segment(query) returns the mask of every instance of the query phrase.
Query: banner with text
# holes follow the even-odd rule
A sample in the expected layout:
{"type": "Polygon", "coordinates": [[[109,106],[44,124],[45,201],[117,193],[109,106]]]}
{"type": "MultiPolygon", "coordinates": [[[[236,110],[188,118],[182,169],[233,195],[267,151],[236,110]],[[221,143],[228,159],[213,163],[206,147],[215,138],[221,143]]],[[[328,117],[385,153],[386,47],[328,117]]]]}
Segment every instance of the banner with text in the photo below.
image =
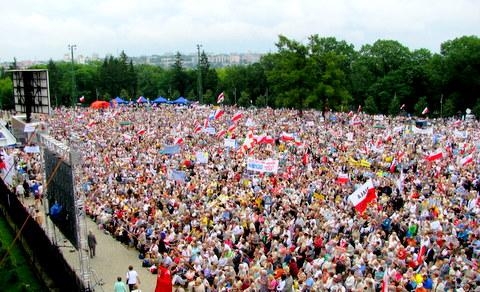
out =
{"type": "Polygon", "coordinates": [[[264,173],[277,173],[278,171],[279,162],[277,159],[257,160],[259,159],[248,158],[247,161],[247,170],[264,173]]]}

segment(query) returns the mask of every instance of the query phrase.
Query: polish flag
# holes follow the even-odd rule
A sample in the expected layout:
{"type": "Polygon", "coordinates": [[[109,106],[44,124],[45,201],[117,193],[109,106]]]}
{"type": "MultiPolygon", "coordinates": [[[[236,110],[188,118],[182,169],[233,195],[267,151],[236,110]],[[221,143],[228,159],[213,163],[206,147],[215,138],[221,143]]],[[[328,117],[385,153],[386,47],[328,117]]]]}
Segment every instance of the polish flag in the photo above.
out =
{"type": "Polygon", "coordinates": [[[103,159],[105,164],[108,165],[109,165],[110,161],[108,155],[106,154],[103,159]]]}
{"type": "Polygon", "coordinates": [[[305,152],[302,157],[302,163],[303,165],[307,165],[308,164],[310,159],[309,160],[309,156],[307,152],[305,152]]]}
{"type": "Polygon", "coordinates": [[[207,117],[204,121],[204,123],[203,127],[207,128],[209,125],[209,120],[207,117]]]}
{"type": "Polygon", "coordinates": [[[347,115],[348,117],[352,117],[354,115],[353,111],[350,111],[347,115]]]}
{"type": "Polygon", "coordinates": [[[143,99],[141,98],[144,96],[140,96],[136,101],[137,103],[141,103],[143,99]]]}
{"type": "Polygon", "coordinates": [[[216,137],[219,138],[223,137],[226,133],[228,131],[224,130],[220,130],[222,131],[217,132],[216,137]]]}
{"type": "Polygon", "coordinates": [[[137,131],[137,135],[143,135],[147,132],[146,131],[145,129],[140,129],[142,130],[137,131]]]}
{"type": "Polygon", "coordinates": [[[456,127],[458,127],[462,125],[462,121],[461,120],[457,120],[453,122],[453,126],[456,127]]]}
{"type": "Polygon", "coordinates": [[[464,166],[468,164],[473,162],[473,158],[472,154],[470,154],[464,157],[460,160],[460,165],[463,166],[464,166]]]}
{"type": "Polygon", "coordinates": [[[344,173],[339,173],[336,180],[337,183],[342,184],[347,183],[349,181],[349,177],[348,174],[344,173]]]}
{"type": "Polygon", "coordinates": [[[422,111],[423,116],[424,115],[426,114],[430,112],[429,111],[428,107],[424,107],[426,108],[422,111]]]}
{"type": "Polygon", "coordinates": [[[246,153],[248,150],[252,148],[255,142],[253,135],[254,134],[250,131],[249,131],[246,138],[245,139],[242,145],[239,150],[242,152],[246,153]]]}
{"type": "Polygon", "coordinates": [[[431,162],[439,159],[443,158],[443,154],[442,150],[439,150],[431,154],[426,157],[426,160],[431,162]]]}
{"type": "Polygon", "coordinates": [[[382,283],[382,290],[380,291],[384,292],[388,292],[389,290],[389,280],[388,269],[385,269],[383,278],[382,283]]]}
{"type": "Polygon", "coordinates": [[[396,167],[397,163],[397,159],[395,158],[394,158],[391,163],[389,169],[389,170],[391,173],[395,172],[396,167]]]}
{"type": "Polygon", "coordinates": [[[202,126],[200,124],[196,124],[194,129],[194,133],[198,133],[202,130],[202,126]]]}
{"type": "Polygon", "coordinates": [[[357,112],[361,112],[362,111],[362,107],[363,106],[359,105],[357,111],[357,112]]]}
{"type": "Polygon", "coordinates": [[[90,121],[87,125],[87,127],[91,127],[97,123],[94,121],[90,121]]]}
{"type": "Polygon", "coordinates": [[[218,109],[215,111],[214,118],[215,120],[219,119],[222,115],[223,117],[224,112],[225,113],[223,109],[218,109]]]}
{"type": "Polygon", "coordinates": [[[239,120],[243,117],[243,113],[239,112],[237,112],[231,119],[232,122],[235,122],[239,120]]]}
{"type": "Polygon", "coordinates": [[[403,157],[405,154],[405,152],[399,150],[396,154],[396,157],[397,161],[401,161],[403,157]]]}
{"type": "Polygon", "coordinates": [[[274,144],[275,142],[274,138],[272,136],[268,135],[266,136],[262,139],[262,143],[269,144],[274,144]]]}
{"type": "Polygon", "coordinates": [[[294,141],[295,139],[295,137],[291,134],[283,132],[280,137],[280,140],[285,141],[283,142],[294,141]]]}
{"type": "Polygon", "coordinates": [[[236,124],[232,124],[232,125],[228,127],[227,132],[231,133],[236,129],[237,125],[236,124]]]}
{"type": "Polygon", "coordinates": [[[177,137],[176,139],[175,137],[174,144],[177,145],[177,144],[180,145],[184,143],[184,141],[182,137],[181,137],[177,137]]]}
{"type": "Polygon", "coordinates": [[[404,104],[402,104],[400,108],[401,110],[405,109],[406,105],[404,104]]]}
{"type": "Polygon", "coordinates": [[[83,96],[81,96],[79,100],[82,104],[85,100],[85,97],[83,96]]]}
{"type": "Polygon", "coordinates": [[[224,96],[224,92],[222,92],[218,95],[217,99],[217,103],[219,104],[223,102],[225,97],[224,96]]]}
{"type": "Polygon", "coordinates": [[[421,265],[422,264],[424,259],[423,258],[426,252],[426,250],[427,250],[425,245],[422,245],[420,249],[417,257],[416,262],[417,265],[421,265]]]}
{"type": "Polygon", "coordinates": [[[369,180],[352,193],[348,198],[352,203],[354,207],[359,213],[363,213],[365,211],[368,206],[368,204],[375,200],[377,198],[375,189],[374,187],[371,179],[369,179],[369,180]]]}

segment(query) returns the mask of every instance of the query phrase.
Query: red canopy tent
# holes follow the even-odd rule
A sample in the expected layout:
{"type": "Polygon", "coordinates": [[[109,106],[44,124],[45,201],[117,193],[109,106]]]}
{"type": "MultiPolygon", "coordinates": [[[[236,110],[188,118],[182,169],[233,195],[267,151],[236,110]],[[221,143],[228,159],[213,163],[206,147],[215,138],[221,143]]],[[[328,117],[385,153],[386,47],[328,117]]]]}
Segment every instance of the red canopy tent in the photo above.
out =
{"type": "Polygon", "coordinates": [[[110,107],[110,103],[106,101],[94,101],[90,106],[91,108],[98,109],[104,109],[110,107]]]}

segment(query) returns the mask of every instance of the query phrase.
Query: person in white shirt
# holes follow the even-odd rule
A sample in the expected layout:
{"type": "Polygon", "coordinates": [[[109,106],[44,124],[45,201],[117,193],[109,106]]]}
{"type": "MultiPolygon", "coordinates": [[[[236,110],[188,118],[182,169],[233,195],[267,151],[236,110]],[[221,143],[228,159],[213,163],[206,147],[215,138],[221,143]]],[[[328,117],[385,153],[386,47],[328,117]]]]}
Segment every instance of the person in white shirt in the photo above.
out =
{"type": "Polygon", "coordinates": [[[131,292],[135,290],[138,286],[140,283],[140,279],[137,272],[132,268],[134,267],[130,265],[126,274],[127,283],[129,287],[129,291],[131,292]]]}

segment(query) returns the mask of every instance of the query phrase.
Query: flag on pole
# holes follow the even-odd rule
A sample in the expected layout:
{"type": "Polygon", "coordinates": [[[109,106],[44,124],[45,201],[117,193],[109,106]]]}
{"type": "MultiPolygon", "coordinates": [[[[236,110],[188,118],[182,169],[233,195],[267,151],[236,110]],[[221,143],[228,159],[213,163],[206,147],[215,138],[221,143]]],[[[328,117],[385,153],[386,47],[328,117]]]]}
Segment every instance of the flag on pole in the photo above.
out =
{"type": "Polygon", "coordinates": [[[375,189],[373,185],[373,183],[371,179],[370,179],[366,182],[351,194],[348,198],[350,202],[354,205],[355,210],[356,210],[360,213],[364,212],[368,206],[368,204],[375,200],[377,198],[375,189]]]}
{"type": "Polygon", "coordinates": [[[146,130],[144,129],[140,129],[142,130],[137,131],[137,135],[142,135],[146,133],[146,130]]]}
{"type": "Polygon", "coordinates": [[[362,111],[362,107],[363,106],[359,105],[357,111],[359,113],[362,111]]]}
{"type": "Polygon", "coordinates": [[[406,108],[406,105],[404,104],[402,104],[400,108],[400,110],[402,110],[406,108]]]}
{"type": "Polygon", "coordinates": [[[460,160],[460,165],[463,166],[464,166],[468,164],[473,162],[473,158],[472,154],[470,154],[464,157],[460,160]]]}
{"type": "Polygon", "coordinates": [[[184,141],[182,137],[177,137],[176,139],[175,137],[174,143],[175,145],[179,145],[184,143],[184,141]]]}
{"type": "Polygon", "coordinates": [[[223,117],[224,112],[225,113],[223,109],[218,109],[215,111],[214,118],[215,120],[219,119],[222,115],[223,117]]]}
{"type": "Polygon", "coordinates": [[[437,150],[437,151],[430,154],[426,157],[426,160],[431,162],[439,159],[443,158],[443,153],[441,149],[439,150],[437,150]]]}
{"type": "Polygon", "coordinates": [[[394,173],[396,169],[397,161],[397,160],[398,159],[394,158],[391,163],[389,169],[390,173],[394,173]]]}
{"type": "Polygon", "coordinates": [[[424,115],[426,114],[430,112],[429,111],[428,107],[424,107],[426,108],[422,111],[423,116],[424,115]]]}
{"type": "Polygon", "coordinates": [[[339,173],[336,180],[337,183],[342,184],[347,183],[349,181],[349,177],[348,174],[344,173],[339,173]]]}
{"type": "Polygon", "coordinates": [[[217,100],[217,104],[219,104],[223,102],[224,100],[224,92],[222,92],[218,95],[217,100]]]}
{"type": "Polygon", "coordinates": [[[80,99],[79,99],[82,104],[85,100],[85,97],[83,96],[81,96],[80,99]]]}
{"type": "Polygon", "coordinates": [[[232,124],[232,125],[228,127],[227,132],[231,133],[235,130],[237,125],[236,124],[232,124]]]}
{"type": "Polygon", "coordinates": [[[293,134],[283,132],[280,137],[280,141],[281,140],[285,142],[289,141],[293,141],[295,140],[295,136],[294,138],[293,134]]]}
{"type": "Polygon", "coordinates": [[[219,138],[223,137],[226,133],[228,131],[224,130],[219,130],[221,131],[217,132],[216,137],[219,138]]]}
{"type": "Polygon", "coordinates": [[[243,117],[243,113],[241,112],[237,112],[236,115],[235,113],[231,119],[232,122],[235,122],[239,120],[243,117]]]}
{"type": "Polygon", "coordinates": [[[388,268],[385,268],[382,282],[382,292],[388,292],[389,290],[389,281],[388,268]]]}

